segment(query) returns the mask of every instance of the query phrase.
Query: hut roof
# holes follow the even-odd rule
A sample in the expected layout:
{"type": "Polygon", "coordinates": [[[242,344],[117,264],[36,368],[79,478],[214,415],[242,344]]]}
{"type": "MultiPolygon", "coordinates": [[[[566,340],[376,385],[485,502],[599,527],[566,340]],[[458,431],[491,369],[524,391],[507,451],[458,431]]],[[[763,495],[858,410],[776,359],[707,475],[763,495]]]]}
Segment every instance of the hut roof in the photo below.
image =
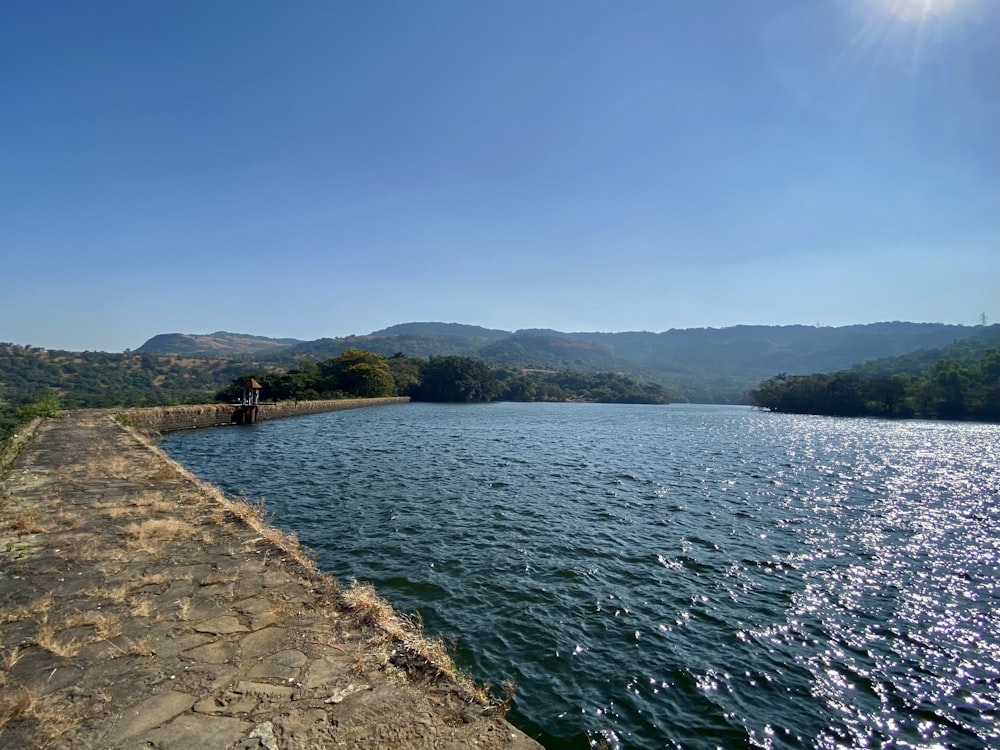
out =
{"type": "Polygon", "coordinates": [[[252,389],[261,389],[262,387],[260,383],[253,378],[251,378],[245,382],[244,387],[252,389]]]}

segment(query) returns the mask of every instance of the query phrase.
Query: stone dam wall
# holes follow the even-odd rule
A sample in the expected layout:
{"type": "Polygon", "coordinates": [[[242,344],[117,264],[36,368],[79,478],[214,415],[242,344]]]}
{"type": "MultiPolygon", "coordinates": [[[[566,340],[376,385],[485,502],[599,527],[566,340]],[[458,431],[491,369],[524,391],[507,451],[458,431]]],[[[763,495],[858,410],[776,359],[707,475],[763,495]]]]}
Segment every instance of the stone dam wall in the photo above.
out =
{"type": "MultiPolygon", "coordinates": [[[[120,421],[141,431],[163,433],[191,429],[231,425],[241,423],[241,412],[245,407],[232,404],[204,404],[161,407],[152,407],[125,409],[117,413],[120,421]]],[[[271,403],[262,403],[257,406],[256,421],[260,421],[334,411],[409,402],[409,397],[387,397],[379,398],[308,401],[271,403]]]]}

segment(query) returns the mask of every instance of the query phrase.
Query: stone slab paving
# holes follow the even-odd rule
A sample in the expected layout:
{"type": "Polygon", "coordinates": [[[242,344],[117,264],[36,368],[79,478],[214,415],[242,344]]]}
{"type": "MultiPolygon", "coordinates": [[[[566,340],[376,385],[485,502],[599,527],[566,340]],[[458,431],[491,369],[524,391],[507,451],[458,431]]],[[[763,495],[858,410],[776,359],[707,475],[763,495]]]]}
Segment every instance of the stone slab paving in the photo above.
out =
{"type": "Polygon", "coordinates": [[[0,490],[0,748],[71,748],[275,750],[338,747],[371,748],[538,748],[538,744],[510,725],[462,679],[413,655],[398,638],[355,614],[331,577],[322,575],[236,517],[224,499],[101,411],[82,411],[44,422],[4,474],[0,490]]]}

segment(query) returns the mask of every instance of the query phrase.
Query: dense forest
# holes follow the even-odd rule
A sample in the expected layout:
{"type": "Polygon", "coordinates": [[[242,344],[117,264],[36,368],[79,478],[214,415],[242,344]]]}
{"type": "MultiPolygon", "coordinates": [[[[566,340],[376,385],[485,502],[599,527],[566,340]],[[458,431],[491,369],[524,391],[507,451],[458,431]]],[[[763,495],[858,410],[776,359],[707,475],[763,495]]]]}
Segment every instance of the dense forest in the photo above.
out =
{"type": "Polygon", "coordinates": [[[933,358],[932,352],[919,353],[909,358],[900,358],[894,363],[875,362],[837,373],[794,376],[780,375],[770,378],[748,393],[751,403],[759,407],[778,412],[840,416],[868,416],[898,418],[919,418],[1000,422],[1000,349],[989,349],[977,354],[974,347],[957,346],[944,351],[953,355],[966,352],[965,356],[933,358]]]}
{"type": "Polygon", "coordinates": [[[261,399],[272,401],[403,395],[415,400],[445,402],[522,401],[567,401],[662,404],[668,401],[662,389],[655,384],[641,383],[617,373],[588,373],[494,368],[479,360],[455,355],[433,356],[428,359],[406,357],[400,353],[387,358],[361,349],[354,349],[318,363],[304,360],[295,368],[285,372],[257,372],[241,374],[215,396],[218,400],[227,401],[238,398],[247,379],[252,376],[261,384],[261,399]]]}

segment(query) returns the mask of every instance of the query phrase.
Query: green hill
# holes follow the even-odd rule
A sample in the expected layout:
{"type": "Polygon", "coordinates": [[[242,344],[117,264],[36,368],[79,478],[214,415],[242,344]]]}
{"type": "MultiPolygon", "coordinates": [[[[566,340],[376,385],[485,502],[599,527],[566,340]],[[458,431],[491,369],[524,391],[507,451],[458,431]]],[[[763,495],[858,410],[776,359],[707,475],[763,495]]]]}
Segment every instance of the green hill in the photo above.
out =
{"type": "MultiPolygon", "coordinates": [[[[937,349],[970,338],[1000,346],[1000,325],[974,327],[928,323],[889,322],[840,327],[786,326],[736,326],[724,328],[674,329],[662,332],[587,332],[567,333],[546,329],[531,329],[512,332],[454,323],[417,322],[397,325],[368,334],[285,344],[288,340],[245,337],[230,344],[229,355],[251,358],[274,367],[293,367],[301,360],[324,361],[356,347],[389,357],[398,353],[417,358],[457,355],[477,358],[499,366],[565,370],[616,372],[662,385],[673,400],[712,403],[743,403],[746,391],[776,373],[799,374],[839,371],[876,358],[908,356],[922,350],[937,349]],[[261,346],[254,355],[245,351],[247,346],[261,346]]],[[[154,343],[162,353],[211,355],[229,341],[221,334],[213,334],[215,350],[199,337],[188,340],[154,337],[139,350],[144,351],[154,343]]]]}
{"type": "Polygon", "coordinates": [[[255,356],[285,349],[301,342],[297,339],[280,339],[221,331],[206,335],[176,333],[160,334],[151,338],[135,351],[141,354],[166,354],[184,356],[223,357],[232,357],[255,356]]]}

